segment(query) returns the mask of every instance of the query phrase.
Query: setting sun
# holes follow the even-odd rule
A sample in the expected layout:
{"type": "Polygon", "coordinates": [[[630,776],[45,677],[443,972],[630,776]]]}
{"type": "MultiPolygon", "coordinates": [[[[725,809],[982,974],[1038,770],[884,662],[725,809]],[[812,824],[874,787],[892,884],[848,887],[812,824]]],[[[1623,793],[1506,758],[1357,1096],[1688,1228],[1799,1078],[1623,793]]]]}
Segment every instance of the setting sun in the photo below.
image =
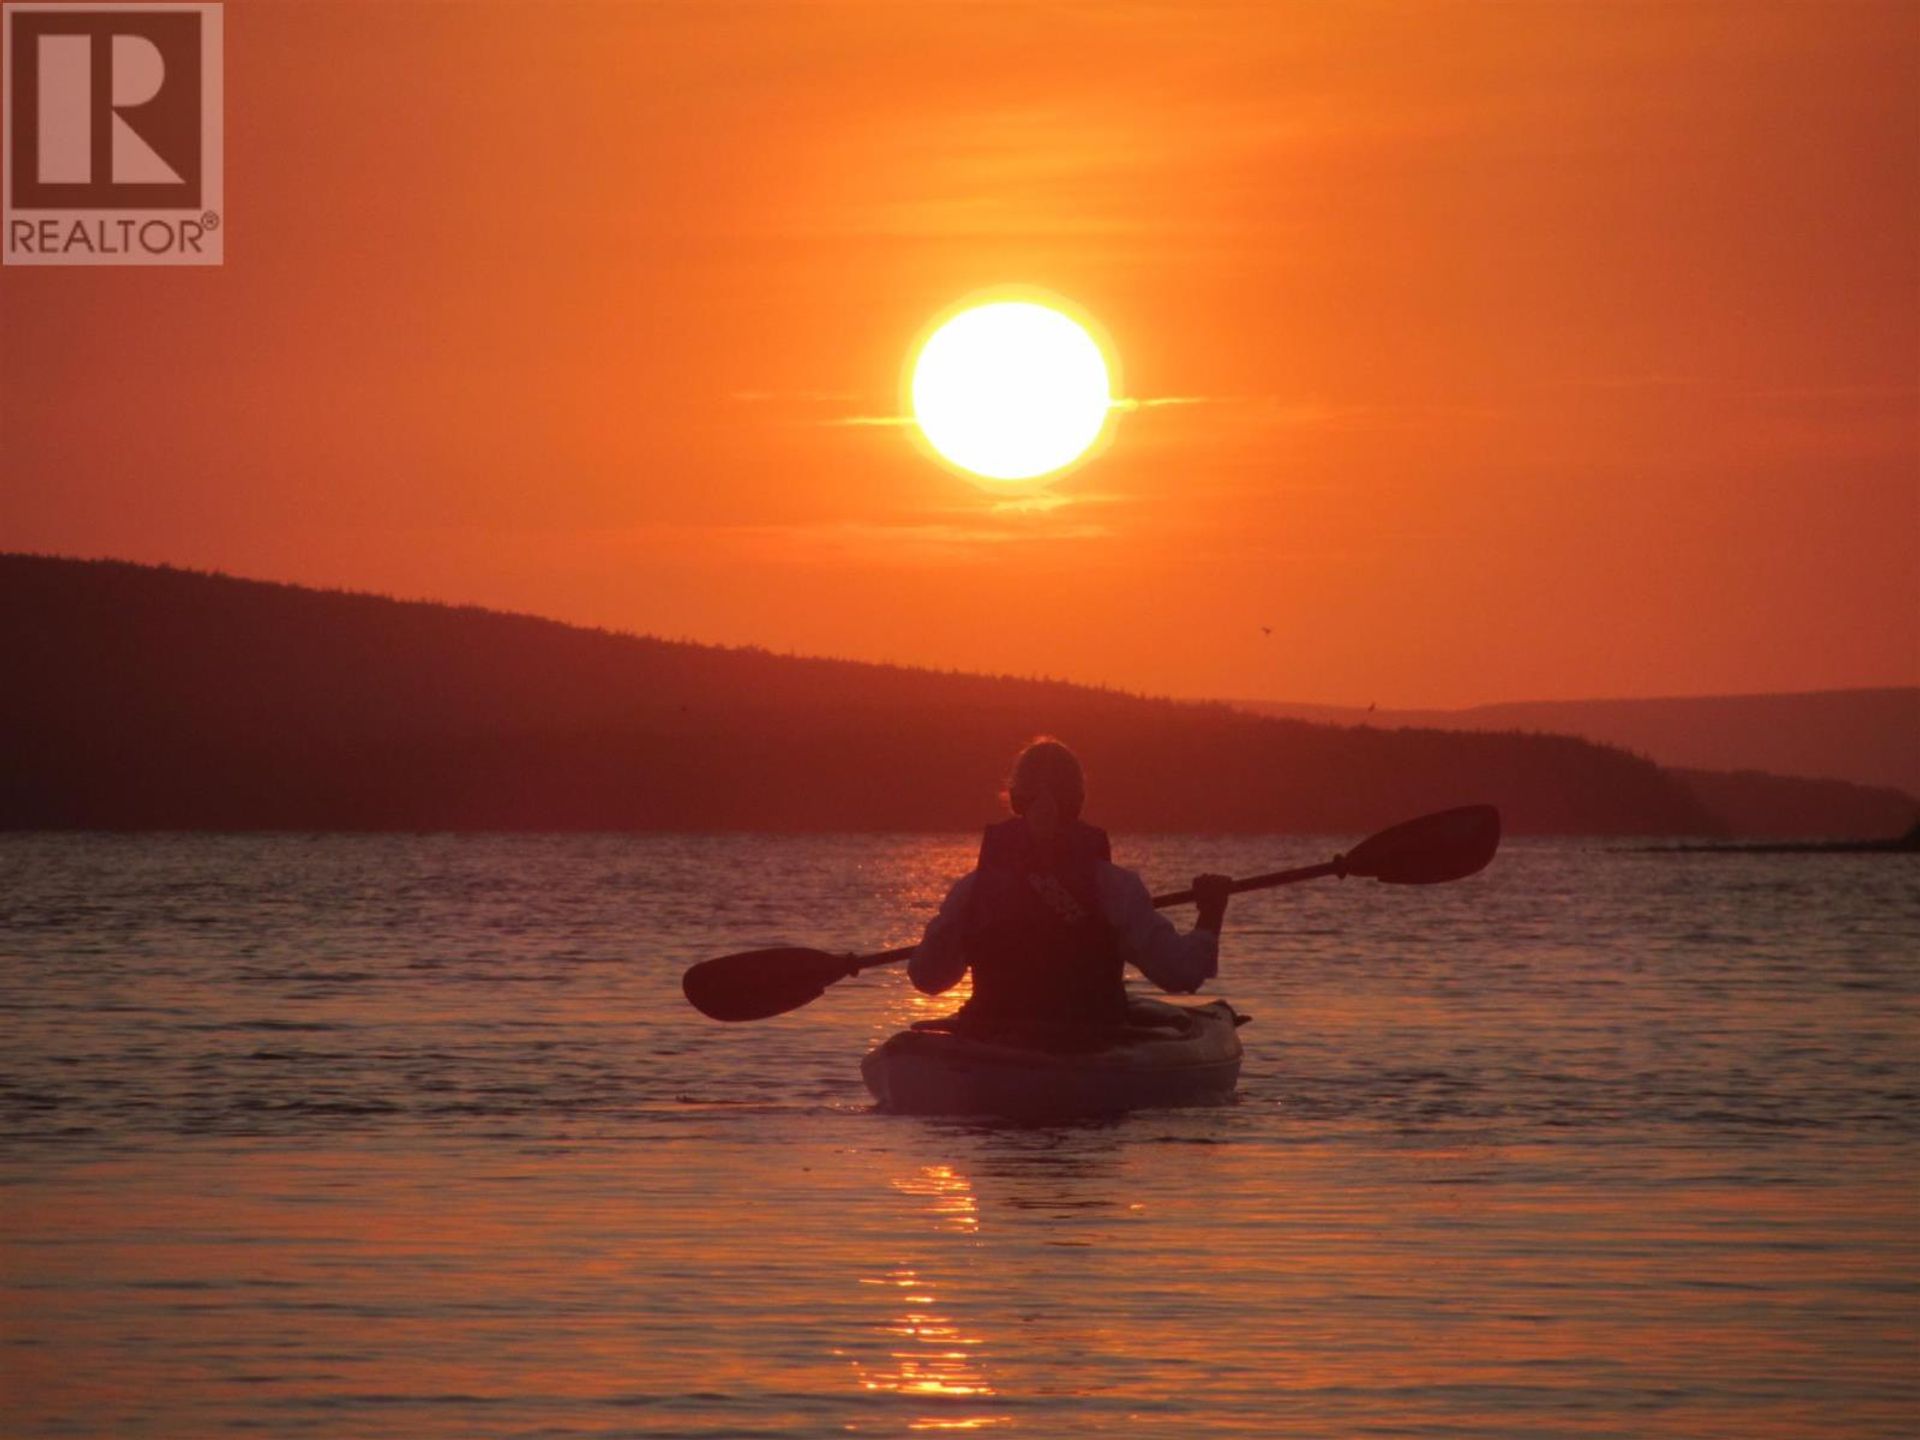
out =
{"type": "Polygon", "coordinates": [[[1104,431],[1112,409],[1108,362],[1099,344],[1084,326],[1057,309],[1031,300],[1004,300],[968,307],[941,324],[924,343],[914,363],[910,388],[913,415],[930,446],[946,461],[972,474],[996,481],[1027,481],[1059,471],[1085,455],[1104,431]]]}

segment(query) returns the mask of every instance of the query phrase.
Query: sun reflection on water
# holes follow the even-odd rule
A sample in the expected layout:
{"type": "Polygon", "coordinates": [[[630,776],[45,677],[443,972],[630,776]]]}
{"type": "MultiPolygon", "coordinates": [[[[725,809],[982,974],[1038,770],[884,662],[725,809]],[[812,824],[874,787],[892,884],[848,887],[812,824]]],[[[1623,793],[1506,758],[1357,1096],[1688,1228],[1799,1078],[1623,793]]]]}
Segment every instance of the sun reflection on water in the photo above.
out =
{"type": "Polygon", "coordinates": [[[891,1182],[894,1188],[904,1194],[925,1199],[929,1210],[939,1228],[967,1233],[977,1232],[979,1225],[979,1209],[970,1181],[964,1174],[947,1164],[922,1165],[916,1173],[894,1178],[891,1182]]]}
{"type": "MultiPolygon", "coordinates": [[[[862,1277],[859,1284],[886,1292],[888,1318],[877,1327],[886,1346],[884,1363],[852,1361],[858,1386],[868,1394],[890,1394],[951,1403],[952,1413],[923,1414],[911,1419],[907,1428],[914,1431],[973,1431],[1012,1424],[1010,1414],[977,1413],[969,1403],[996,1395],[983,1361],[984,1337],[969,1332],[937,1295],[931,1277],[904,1263],[878,1276],[862,1277]]],[[[899,1193],[924,1201],[937,1229],[972,1236],[979,1227],[978,1208],[968,1177],[950,1165],[932,1163],[890,1182],[899,1193]]]]}

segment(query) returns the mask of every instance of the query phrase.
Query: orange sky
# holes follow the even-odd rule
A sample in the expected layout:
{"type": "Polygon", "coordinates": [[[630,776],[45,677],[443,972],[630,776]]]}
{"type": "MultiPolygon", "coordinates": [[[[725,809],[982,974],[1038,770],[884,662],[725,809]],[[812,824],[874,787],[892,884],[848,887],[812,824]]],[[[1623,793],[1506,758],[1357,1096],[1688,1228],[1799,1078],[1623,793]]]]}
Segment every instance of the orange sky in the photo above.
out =
{"type": "Polygon", "coordinates": [[[1084,679],[1149,691],[1400,705],[1920,682],[1920,7],[1908,4],[1250,5],[235,3],[227,5],[227,263],[221,270],[0,269],[0,548],[125,557],[515,608],[616,627],[787,650],[1084,679]],[[1119,349],[1129,396],[1193,399],[1124,416],[1108,453],[1059,484],[1052,509],[1005,509],[918,453],[900,429],[844,423],[894,411],[905,348],[929,317],[969,291],[1010,281],[1052,288],[1098,316],[1119,349]]]}

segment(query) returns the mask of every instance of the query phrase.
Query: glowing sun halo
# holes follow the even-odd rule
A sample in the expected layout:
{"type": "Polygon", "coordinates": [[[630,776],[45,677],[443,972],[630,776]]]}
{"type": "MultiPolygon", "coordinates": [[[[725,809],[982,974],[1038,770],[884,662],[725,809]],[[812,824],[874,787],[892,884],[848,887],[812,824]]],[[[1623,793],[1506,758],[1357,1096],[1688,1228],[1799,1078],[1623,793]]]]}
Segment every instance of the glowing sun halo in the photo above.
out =
{"type": "Polygon", "coordinates": [[[1099,344],[1083,326],[1057,309],[1031,301],[1005,299],[963,309],[932,332],[914,360],[910,385],[912,414],[929,444],[948,462],[975,475],[998,481],[1028,481],[1064,468],[1085,454],[1103,432],[1112,411],[1108,364],[1099,344]]]}

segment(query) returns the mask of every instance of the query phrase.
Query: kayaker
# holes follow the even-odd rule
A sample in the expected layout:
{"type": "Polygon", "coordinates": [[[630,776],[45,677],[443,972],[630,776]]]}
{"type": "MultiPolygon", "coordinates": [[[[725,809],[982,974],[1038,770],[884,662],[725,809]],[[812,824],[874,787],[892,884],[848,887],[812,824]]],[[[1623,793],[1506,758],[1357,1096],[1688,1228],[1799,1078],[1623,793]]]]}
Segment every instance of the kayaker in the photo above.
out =
{"type": "Polygon", "coordinates": [[[1014,816],[985,828],[977,868],[954,884],[909,961],[909,977],[922,993],[942,994],[972,969],[974,993],[959,1014],[965,1021],[1107,1024],[1126,1020],[1123,968],[1131,963],[1164,991],[1190,994],[1217,973],[1219,933],[1227,904],[1229,877],[1208,873],[1194,878],[1199,913],[1193,931],[1182,934],[1153,904],[1138,874],[1112,864],[1106,832],[1079,819],[1086,793],[1082,767],[1071,749],[1045,736],[1027,745],[1016,759],[1005,793],[1014,816]]]}

